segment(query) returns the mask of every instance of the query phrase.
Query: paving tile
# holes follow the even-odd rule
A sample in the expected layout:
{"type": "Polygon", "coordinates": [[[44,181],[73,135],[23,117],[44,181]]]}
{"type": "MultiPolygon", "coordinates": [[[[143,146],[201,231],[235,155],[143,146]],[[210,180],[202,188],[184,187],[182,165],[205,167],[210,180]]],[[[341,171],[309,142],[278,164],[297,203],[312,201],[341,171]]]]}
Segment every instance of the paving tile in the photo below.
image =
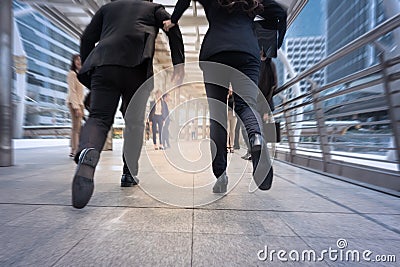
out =
{"type": "Polygon", "coordinates": [[[193,241],[193,266],[199,267],[202,266],[329,266],[323,262],[308,262],[305,264],[302,262],[289,261],[288,254],[290,250],[296,249],[301,250],[310,248],[298,237],[255,236],[242,235],[212,234],[194,234],[193,241]],[[287,250],[286,257],[288,261],[280,261],[276,253],[271,255],[271,250],[287,250]],[[267,250],[267,255],[264,254],[267,250]]]}
{"type": "Polygon", "coordinates": [[[116,231],[101,230],[92,232],[87,236],[61,259],[55,266],[190,266],[191,260],[191,242],[192,238],[190,233],[166,233],[134,232],[116,231]]]}
{"type": "Polygon", "coordinates": [[[0,233],[0,266],[51,266],[80,241],[88,232],[87,230],[77,229],[70,229],[49,227],[41,228],[33,228],[31,223],[26,223],[24,227],[6,226],[2,226],[0,233]]]}
{"type": "MultiPolygon", "coordinates": [[[[140,185],[129,188],[120,188],[122,142],[115,141],[114,150],[103,152],[95,176],[95,192],[87,207],[81,210],[71,208],[71,183],[76,165],[68,156],[69,150],[68,146],[24,149],[16,150],[16,165],[0,169],[0,266],[226,266],[383,266],[382,263],[345,263],[336,261],[312,262],[279,261],[275,252],[274,262],[258,260],[257,253],[267,246],[269,250],[319,250],[335,245],[338,238],[346,238],[349,249],[369,249],[377,254],[397,254],[400,249],[400,199],[324,176],[277,161],[273,163],[275,175],[272,189],[265,192],[260,191],[250,192],[252,165],[240,158],[245,149],[228,155],[229,191],[227,195],[213,194],[212,187],[215,182],[210,166],[208,144],[199,144],[199,148],[189,146],[185,152],[188,160],[183,166],[190,170],[178,170],[176,164],[166,157],[163,151],[154,151],[150,142],[143,147],[139,173],[140,185]],[[193,172],[193,162],[199,165],[208,163],[207,167],[193,172]],[[203,153],[200,161],[199,150],[203,153]]],[[[384,266],[397,266],[387,262],[384,266]]]]}
{"type": "Polygon", "coordinates": [[[193,229],[194,233],[209,233],[233,235],[253,235],[258,236],[263,235],[286,236],[296,236],[296,235],[279,216],[271,212],[256,211],[212,210],[205,210],[198,209],[194,211],[194,225],[193,229]]]}
{"type": "Polygon", "coordinates": [[[324,257],[327,263],[331,266],[398,266],[397,262],[400,256],[400,239],[380,239],[379,235],[375,237],[371,236],[370,238],[352,238],[344,239],[326,238],[306,237],[302,238],[310,247],[320,255],[323,250],[332,251],[331,254],[325,253],[324,257]],[[379,257],[383,256],[387,258],[386,262],[377,262],[378,258],[379,257]],[[393,255],[396,259],[396,262],[387,259],[393,255]],[[371,251],[371,254],[366,254],[362,255],[367,250],[371,251]]]}
{"type": "Polygon", "coordinates": [[[392,231],[384,226],[374,221],[357,214],[325,213],[291,212],[289,213],[280,213],[279,215],[289,226],[297,234],[302,237],[320,237],[349,238],[361,238],[372,235],[370,233],[379,233],[380,238],[385,239],[390,239],[394,237],[400,238],[400,235],[392,231]]]}
{"type": "Polygon", "coordinates": [[[124,210],[124,209],[104,207],[100,208],[96,208],[88,207],[84,209],[75,209],[70,206],[39,206],[39,208],[8,222],[6,226],[24,227],[28,225],[32,228],[55,229],[94,229],[122,215],[124,210]]]}
{"type": "Polygon", "coordinates": [[[40,208],[40,206],[32,205],[26,205],[6,204],[0,204],[0,225],[6,224],[6,223],[26,214],[27,214],[39,208],[40,208]]]}

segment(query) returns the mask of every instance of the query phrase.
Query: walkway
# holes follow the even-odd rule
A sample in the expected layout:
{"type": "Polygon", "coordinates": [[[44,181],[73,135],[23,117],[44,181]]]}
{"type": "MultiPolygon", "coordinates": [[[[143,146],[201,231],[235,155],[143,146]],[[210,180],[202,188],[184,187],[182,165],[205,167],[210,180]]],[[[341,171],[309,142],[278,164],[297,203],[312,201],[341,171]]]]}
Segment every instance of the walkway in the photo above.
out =
{"type": "MultiPolygon", "coordinates": [[[[88,206],[81,210],[73,209],[70,205],[72,175],[75,164],[67,157],[69,149],[64,140],[49,147],[37,147],[20,144],[15,151],[16,166],[0,169],[0,266],[399,266],[394,263],[365,262],[367,258],[374,260],[380,255],[390,260],[392,254],[400,262],[400,199],[320,175],[279,162],[274,162],[275,178],[272,191],[249,193],[250,169],[240,157],[244,149],[231,156],[228,174],[239,182],[228,195],[216,201],[210,189],[213,180],[208,169],[200,173],[181,173],[167,164],[162,151],[153,151],[151,144],[146,145],[142,153],[140,178],[142,187],[124,188],[119,187],[121,142],[114,139],[114,150],[103,152],[95,178],[95,192],[88,206]],[[156,185],[154,178],[160,176],[185,190],[181,191],[156,185]],[[193,208],[193,203],[208,202],[212,203],[193,208]],[[313,262],[313,251],[317,260],[323,255],[324,261],[313,262]],[[168,205],[157,200],[149,194],[174,205],[168,205]],[[351,261],[359,252],[360,262],[351,261]],[[293,261],[298,256],[300,263],[293,261]],[[274,251],[285,250],[278,254],[274,251]]],[[[187,153],[196,150],[192,143],[185,143],[181,149],[187,153]]]]}

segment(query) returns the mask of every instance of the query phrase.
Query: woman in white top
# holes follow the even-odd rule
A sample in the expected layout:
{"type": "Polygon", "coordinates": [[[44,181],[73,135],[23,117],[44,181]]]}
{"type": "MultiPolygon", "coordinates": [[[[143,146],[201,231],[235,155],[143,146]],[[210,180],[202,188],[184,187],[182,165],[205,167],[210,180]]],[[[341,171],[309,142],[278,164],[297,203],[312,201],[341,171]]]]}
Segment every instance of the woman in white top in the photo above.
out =
{"type": "Polygon", "coordinates": [[[79,138],[81,126],[81,122],[83,118],[84,110],[84,90],[83,86],[79,81],[77,77],[78,72],[81,68],[81,60],[79,55],[76,54],[72,56],[72,60],[70,70],[67,77],[68,87],[68,91],[67,104],[69,108],[71,115],[72,124],[71,133],[71,142],[70,144],[71,148],[70,157],[74,157],[78,147],[79,138]]]}

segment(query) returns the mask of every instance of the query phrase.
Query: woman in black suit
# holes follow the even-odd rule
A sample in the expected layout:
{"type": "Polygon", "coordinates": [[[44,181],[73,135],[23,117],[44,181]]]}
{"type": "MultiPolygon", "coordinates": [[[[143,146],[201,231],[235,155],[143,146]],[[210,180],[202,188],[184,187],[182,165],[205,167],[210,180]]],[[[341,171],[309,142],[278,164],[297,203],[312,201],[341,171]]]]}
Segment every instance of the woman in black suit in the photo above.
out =
{"type": "MultiPolygon", "coordinates": [[[[227,161],[226,140],[227,136],[226,129],[226,97],[230,83],[233,87],[235,106],[235,111],[244,124],[250,141],[253,165],[253,178],[260,190],[269,190],[272,184],[273,172],[267,148],[261,135],[259,114],[255,110],[258,91],[257,86],[258,82],[260,63],[259,53],[260,49],[254,30],[254,19],[257,14],[265,18],[272,11],[267,7],[271,1],[267,0],[263,2],[256,0],[198,0],[203,5],[209,23],[209,27],[201,47],[199,59],[203,62],[213,62],[221,64],[208,64],[200,63],[203,73],[210,112],[210,136],[215,145],[211,145],[211,152],[214,156],[212,164],[213,172],[217,179],[216,183],[213,188],[213,193],[226,193],[228,180],[226,173],[227,161]],[[230,66],[221,69],[221,65],[230,66]],[[258,164],[261,158],[264,164],[258,164]],[[238,75],[239,72],[245,75],[238,75]]],[[[164,29],[168,30],[176,24],[184,12],[190,5],[191,0],[178,0],[170,20],[164,22],[164,29]]]]}

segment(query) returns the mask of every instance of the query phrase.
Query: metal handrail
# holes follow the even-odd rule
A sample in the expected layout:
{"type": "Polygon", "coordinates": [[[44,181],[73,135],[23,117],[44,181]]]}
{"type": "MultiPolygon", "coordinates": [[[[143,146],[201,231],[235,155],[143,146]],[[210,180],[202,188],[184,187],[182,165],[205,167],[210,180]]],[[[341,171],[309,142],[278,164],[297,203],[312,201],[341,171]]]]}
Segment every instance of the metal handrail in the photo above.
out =
{"type": "Polygon", "coordinates": [[[303,79],[327,66],[342,57],[348,54],[373,41],[379,37],[394,30],[395,29],[400,26],[400,14],[398,14],[387,20],[372,30],[362,35],[356,39],[344,46],[340,49],[330,55],[323,60],[318,63],[305,71],[299,74],[276,90],[273,95],[275,95],[292,86],[303,79]]]}
{"type": "Polygon", "coordinates": [[[293,78],[274,91],[274,96],[302,81],[308,81],[312,87],[306,92],[298,93],[292,98],[283,100],[280,104],[275,106],[274,117],[285,122],[281,125],[282,141],[277,146],[275,154],[278,159],[340,177],[351,178],[354,182],[359,181],[400,191],[400,166],[399,162],[400,150],[398,123],[400,124],[398,117],[400,107],[395,99],[400,93],[400,87],[391,85],[400,83],[400,56],[396,55],[386,58],[385,50],[378,49],[378,63],[325,84],[317,85],[310,77],[330,64],[337,62],[341,58],[366,45],[378,46],[377,40],[388,33],[400,28],[400,13],[370,31],[354,40],[293,78]],[[356,98],[347,98],[343,103],[339,103],[343,96],[357,92],[356,98]],[[347,122],[342,125],[328,125],[331,120],[339,124],[343,119],[347,122]],[[353,127],[347,123],[354,118],[356,122],[353,127]],[[306,123],[311,121],[316,122],[311,127],[306,123]],[[361,92],[373,92],[377,95],[364,94],[361,92]],[[369,105],[370,100],[380,104],[369,105]],[[369,117],[369,113],[374,113],[372,121],[369,117]],[[370,91],[375,87],[380,91],[370,91]],[[378,182],[375,177],[380,177],[378,182]],[[383,96],[384,102],[380,101],[383,96]]]}

